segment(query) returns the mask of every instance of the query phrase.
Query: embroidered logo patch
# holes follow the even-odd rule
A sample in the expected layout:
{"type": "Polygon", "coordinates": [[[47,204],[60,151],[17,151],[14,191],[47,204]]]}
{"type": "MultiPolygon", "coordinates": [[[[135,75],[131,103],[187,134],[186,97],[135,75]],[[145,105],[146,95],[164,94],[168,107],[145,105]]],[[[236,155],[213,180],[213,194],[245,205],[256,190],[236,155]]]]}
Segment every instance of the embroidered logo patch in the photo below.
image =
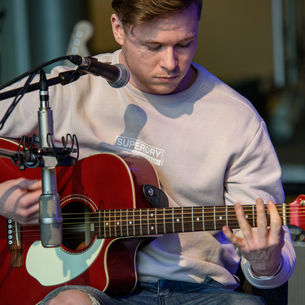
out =
{"type": "Polygon", "coordinates": [[[164,150],[159,148],[157,148],[147,144],[140,140],[122,136],[118,136],[116,140],[116,146],[124,150],[129,151],[135,153],[144,157],[150,161],[154,164],[161,166],[163,165],[164,157],[164,150]]]}

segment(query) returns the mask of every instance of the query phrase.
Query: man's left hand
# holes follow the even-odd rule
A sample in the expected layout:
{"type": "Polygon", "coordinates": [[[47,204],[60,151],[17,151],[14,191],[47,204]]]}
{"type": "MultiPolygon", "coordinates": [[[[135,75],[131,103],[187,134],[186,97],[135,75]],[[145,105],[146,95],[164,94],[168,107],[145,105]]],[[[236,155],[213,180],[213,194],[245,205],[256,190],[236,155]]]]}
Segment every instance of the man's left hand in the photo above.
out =
{"type": "Polygon", "coordinates": [[[268,202],[268,209],[270,216],[270,226],[268,226],[263,200],[259,198],[256,200],[257,222],[257,230],[253,229],[248,222],[244,214],[243,207],[240,203],[235,203],[235,211],[240,228],[243,234],[242,238],[233,233],[228,226],[223,226],[223,231],[226,236],[231,242],[234,245],[240,249],[242,256],[250,262],[254,276],[270,276],[276,273],[279,267],[281,260],[281,250],[284,244],[284,232],[278,210],[273,202],[268,202]]]}

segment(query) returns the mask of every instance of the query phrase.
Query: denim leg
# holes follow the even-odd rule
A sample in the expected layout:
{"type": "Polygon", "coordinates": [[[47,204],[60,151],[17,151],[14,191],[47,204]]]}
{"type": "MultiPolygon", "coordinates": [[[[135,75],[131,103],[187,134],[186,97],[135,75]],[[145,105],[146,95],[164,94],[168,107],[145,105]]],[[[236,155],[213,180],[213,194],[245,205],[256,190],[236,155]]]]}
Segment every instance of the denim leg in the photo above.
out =
{"type": "Polygon", "coordinates": [[[140,283],[134,292],[130,295],[119,298],[122,302],[122,304],[144,305],[245,305],[243,304],[252,305],[267,305],[262,298],[257,296],[241,293],[229,290],[219,283],[209,278],[207,278],[205,282],[201,284],[180,282],[161,280],[156,283],[140,283]]]}
{"type": "Polygon", "coordinates": [[[170,305],[237,305],[267,305],[262,298],[257,296],[241,293],[226,289],[225,287],[211,279],[208,278],[204,283],[199,285],[195,284],[194,287],[188,286],[190,287],[179,287],[182,283],[177,282],[178,286],[174,289],[170,289],[171,293],[163,297],[163,304],[170,305]]]}
{"type": "Polygon", "coordinates": [[[219,283],[209,278],[207,278],[204,283],[200,284],[162,280],[161,280],[156,283],[139,283],[134,292],[128,295],[119,297],[111,297],[94,288],[86,286],[66,286],[58,288],[47,295],[40,305],[48,305],[47,301],[58,294],[61,291],[68,289],[79,289],[96,299],[100,305],[169,305],[245,305],[267,305],[261,297],[240,293],[226,289],[219,283]]]}

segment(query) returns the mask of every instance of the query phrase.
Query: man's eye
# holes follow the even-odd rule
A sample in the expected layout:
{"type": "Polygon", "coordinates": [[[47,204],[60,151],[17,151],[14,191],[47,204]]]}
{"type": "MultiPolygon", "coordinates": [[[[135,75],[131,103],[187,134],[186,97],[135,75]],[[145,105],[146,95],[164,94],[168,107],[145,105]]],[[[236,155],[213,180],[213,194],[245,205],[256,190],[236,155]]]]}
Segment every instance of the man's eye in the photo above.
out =
{"type": "Polygon", "coordinates": [[[146,45],[147,49],[152,50],[152,51],[157,50],[161,48],[161,45],[146,45]]]}
{"type": "Polygon", "coordinates": [[[181,48],[186,48],[190,46],[191,44],[191,42],[187,42],[189,43],[180,44],[176,45],[181,48]]]}

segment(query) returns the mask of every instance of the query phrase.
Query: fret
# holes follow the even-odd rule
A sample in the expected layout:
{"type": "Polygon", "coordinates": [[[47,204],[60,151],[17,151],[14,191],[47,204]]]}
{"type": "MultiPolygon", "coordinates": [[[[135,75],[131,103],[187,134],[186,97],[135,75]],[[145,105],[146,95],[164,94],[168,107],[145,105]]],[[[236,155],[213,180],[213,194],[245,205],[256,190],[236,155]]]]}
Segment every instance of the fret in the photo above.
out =
{"type": "Polygon", "coordinates": [[[211,206],[206,206],[208,207],[204,207],[205,213],[205,230],[210,231],[215,230],[216,224],[216,211],[215,207],[211,206]]]}
{"type": "Polygon", "coordinates": [[[142,222],[142,209],[140,209],[139,212],[139,218],[140,232],[141,237],[143,235],[142,222]]]}
{"type": "Polygon", "coordinates": [[[127,210],[129,215],[128,218],[128,236],[133,236],[133,211],[129,210],[127,210]],[[131,215],[130,213],[131,211],[131,215]]]}
{"type": "Polygon", "coordinates": [[[134,210],[133,211],[133,230],[134,236],[139,236],[143,235],[141,233],[142,230],[141,229],[141,210],[136,209],[134,210]]]}
{"type": "Polygon", "coordinates": [[[149,217],[149,209],[147,209],[147,234],[149,235],[150,234],[150,230],[149,217]]]}
{"type": "Polygon", "coordinates": [[[176,208],[174,214],[175,231],[176,232],[182,232],[182,228],[183,226],[182,222],[183,222],[182,216],[182,212],[181,208],[176,208]]]}
{"type": "Polygon", "coordinates": [[[182,210],[182,222],[183,220],[182,232],[192,232],[193,230],[193,223],[194,225],[193,219],[192,208],[190,207],[184,207],[182,210]]]}
{"type": "Polygon", "coordinates": [[[166,221],[166,218],[163,218],[167,215],[164,215],[164,208],[157,208],[159,209],[155,209],[155,218],[156,234],[162,234],[166,233],[166,227],[164,221],[166,221]]]}
{"type": "Polygon", "coordinates": [[[182,232],[186,231],[184,229],[184,209],[182,206],[181,211],[181,222],[182,232]]]}
{"type": "Polygon", "coordinates": [[[228,218],[228,207],[229,206],[225,205],[225,212],[226,216],[225,214],[226,222],[226,226],[229,226],[228,221],[229,221],[228,218]]]}
{"type": "Polygon", "coordinates": [[[216,210],[215,216],[216,222],[216,230],[221,230],[224,225],[227,225],[228,221],[227,208],[227,206],[218,206],[216,210]]]}
{"type": "Polygon", "coordinates": [[[286,217],[286,205],[285,202],[282,206],[281,204],[283,219],[283,225],[286,225],[287,224],[286,217]]]}
{"type": "Polygon", "coordinates": [[[174,232],[174,217],[173,208],[163,208],[163,224],[165,228],[165,231],[163,232],[170,233],[174,232]]]}
{"type": "Polygon", "coordinates": [[[126,236],[126,218],[127,220],[126,214],[126,210],[123,209],[123,211],[121,208],[120,213],[120,232],[122,237],[126,236]]]}
{"type": "Polygon", "coordinates": [[[155,207],[155,233],[158,234],[157,218],[158,214],[157,216],[157,210],[155,207]]]}
{"type": "Polygon", "coordinates": [[[267,224],[269,227],[270,221],[270,214],[268,210],[267,205],[265,205],[264,208],[267,219],[267,224]]]}
{"type": "Polygon", "coordinates": [[[288,203],[287,207],[285,202],[284,206],[285,204],[285,211],[286,225],[289,225],[291,220],[290,221],[291,214],[291,210],[292,206],[290,207],[288,203]]]}
{"type": "Polygon", "coordinates": [[[129,236],[129,221],[128,210],[126,210],[126,219],[125,220],[126,224],[125,222],[126,228],[126,236],[129,236]]]}
{"type": "Polygon", "coordinates": [[[115,217],[115,210],[110,210],[109,215],[109,231],[110,235],[108,236],[113,237],[117,236],[116,235],[115,233],[116,229],[116,226],[114,221],[115,217]]]}
{"type": "Polygon", "coordinates": [[[154,224],[155,224],[155,210],[153,209],[149,209],[149,226],[150,234],[156,234],[156,228],[154,224]]]}
{"type": "MultiPolygon", "coordinates": [[[[103,234],[104,232],[103,237],[106,237],[106,224],[105,211],[103,211],[103,234]]],[[[102,238],[102,235],[101,236],[102,238]]]]}
{"type": "Polygon", "coordinates": [[[163,231],[165,235],[167,233],[166,226],[166,217],[165,208],[163,208],[163,231]]]}
{"type": "Polygon", "coordinates": [[[192,212],[193,224],[192,222],[193,227],[193,231],[202,231],[203,218],[202,215],[202,207],[194,207],[196,208],[192,208],[192,212]]]}
{"type": "MultiPolygon", "coordinates": [[[[239,228],[238,227],[238,223],[237,219],[235,215],[235,212],[234,205],[229,205],[231,206],[227,206],[228,212],[228,224],[231,229],[239,228]]],[[[245,214],[245,216],[248,220],[249,219],[249,215],[245,214]]],[[[251,214],[250,215],[251,217],[251,214]]]]}
{"type": "Polygon", "coordinates": [[[103,211],[104,215],[104,237],[107,238],[107,228],[108,230],[107,225],[107,211],[103,211]]]}
{"type": "Polygon", "coordinates": [[[130,209],[126,210],[127,212],[127,222],[128,232],[128,236],[133,236],[134,234],[134,227],[133,214],[133,210],[128,210],[130,209]]]}
{"type": "Polygon", "coordinates": [[[244,209],[244,215],[245,217],[248,221],[250,224],[252,222],[253,224],[253,217],[255,213],[255,211],[253,215],[253,206],[252,208],[252,214],[248,214],[248,210],[245,211],[244,209]]]}
{"type": "Polygon", "coordinates": [[[213,214],[214,226],[214,230],[216,230],[216,208],[214,205],[213,210],[213,214]]]}
{"type": "Polygon", "coordinates": [[[122,214],[122,209],[120,209],[120,231],[122,237],[123,235],[123,229],[122,214]]]}
{"type": "Polygon", "coordinates": [[[110,237],[110,234],[111,230],[110,232],[109,219],[109,213],[111,212],[107,211],[105,214],[105,236],[108,237],[106,236],[110,237]]]}
{"type": "Polygon", "coordinates": [[[135,223],[135,210],[132,210],[132,217],[133,221],[132,219],[133,232],[133,236],[136,236],[135,223]]]}
{"type": "Polygon", "coordinates": [[[140,231],[141,236],[144,236],[149,235],[148,229],[147,226],[147,213],[148,213],[147,209],[141,209],[140,216],[140,231]]]}
{"type": "Polygon", "coordinates": [[[174,211],[175,211],[173,207],[172,209],[172,231],[174,234],[175,230],[175,215],[174,211]]]}
{"type": "Polygon", "coordinates": [[[202,228],[204,232],[205,230],[205,208],[203,205],[202,210],[202,228]]]}
{"type": "Polygon", "coordinates": [[[117,237],[118,236],[117,233],[117,226],[118,226],[116,218],[117,210],[114,210],[113,224],[114,228],[114,236],[117,237]]]}
{"type": "Polygon", "coordinates": [[[98,237],[101,238],[102,238],[101,227],[101,213],[102,212],[98,211],[98,237]]]}
{"type": "Polygon", "coordinates": [[[195,229],[194,228],[194,210],[192,206],[191,210],[191,214],[192,222],[191,221],[192,227],[192,231],[193,233],[195,229]]]}
{"type": "Polygon", "coordinates": [[[255,227],[255,205],[252,205],[252,226],[255,227]]]}

